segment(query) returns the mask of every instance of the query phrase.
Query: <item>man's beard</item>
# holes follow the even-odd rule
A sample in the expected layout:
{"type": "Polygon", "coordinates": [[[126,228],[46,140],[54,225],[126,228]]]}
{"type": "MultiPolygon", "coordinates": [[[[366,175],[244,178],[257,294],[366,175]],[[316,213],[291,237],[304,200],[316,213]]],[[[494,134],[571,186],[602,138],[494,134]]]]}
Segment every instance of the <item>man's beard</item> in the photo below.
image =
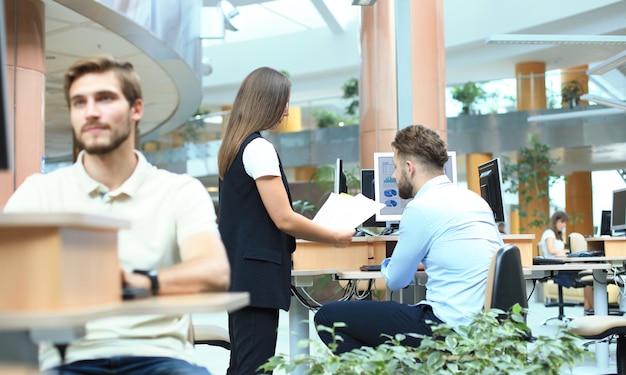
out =
{"type": "Polygon", "coordinates": [[[112,132],[110,142],[107,144],[99,144],[87,145],[78,137],[76,137],[76,142],[79,148],[89,154],[94,155],[104,155],[109,153],[115,150],[130,137],[130,125],[124,129],[120,129],[120,132],[112,132]]]}
{"type": "Polygon", "coordinates": [[[403,199],[409,199],[414,197],[413,194],[413,186],[411,181],[403,174],[397,181],[399,197],[403,199]]]}

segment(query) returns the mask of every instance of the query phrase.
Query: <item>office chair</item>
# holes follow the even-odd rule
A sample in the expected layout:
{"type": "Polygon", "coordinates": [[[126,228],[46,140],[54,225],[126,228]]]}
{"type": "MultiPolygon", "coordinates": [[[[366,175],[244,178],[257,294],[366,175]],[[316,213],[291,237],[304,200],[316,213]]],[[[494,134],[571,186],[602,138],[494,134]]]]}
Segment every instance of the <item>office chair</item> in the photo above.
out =
{"type": "MultiPolygon", "coordinates": [[[[573,302],[565,302],[563,295],[563,287],[560,283],[554,282],[557,287],[557,302],[545,303],[545,307],[558,307],[558,315],[544,320],[541,324],[544,325],[553,320],[558,320],[566,322],[572,319],[567,317],[564,312],[564,307],[572,307],[579,306],[581,303],[573,302]]],[[[576,232],[574,232],[569,235],[568,241],[570,245],[570,252],[574,253],[587,250],[587,246],[586,241],[583,235],[576,232]]],[[[581,271],[576,279],[576,281],[572,288],[582,288],[586,286],[589,281],[588,279],[583,279],[583,277],[590,274],[585,271],[581,271]]],[[[591,278],[591,283],[594,281],[591,278]]]]}
{"type": "MultiPolygon", "coordinates": [[[[570,245],[570,252],[575,253],[588,250],[587,243],[583,235],[576,232],[572,232],[569,236],[568,240],[570,245]]],[[[583,286],[593,286],[593,278],[591,270],[584,270],[579,272],[579,276],[576,281],[583,286]]],[[[615,283],[621,280],[617,280],[612,272],[607,273],[607,283],[609,283],[608,287],[611,287],[611,284],[617,284],[615,283]]],[[[610,310],[609,314],[614,315],[622,315],[622,311],[619,311],[619,307],[615,310],[610,310]]],[[[609,305],[615,305],[619,303],[619,299],[614,301],[609,301],[609,305]]],[[[609,293],[610,297],[613,293],[609,293]]]]}
{"type": "Polygon", "coordinates": [[[189,341],[194,345],[205,344],[207,345],[218,346],[228,350],[231,348],[229,334],[228,330],[223,327],[211,324],[198,324],[192,322],[189,329],[189,341]]]}
{"type": "Polygon", "coordinates": [[[587,243],[584,236],[580,233],[576,232],[572,232],[568,237],[569,246],[570,248],[570,252],[574,253],[582,251],[587,251],[587,243]]]}
{"type": "Polygon", "coordinates": [[[526,290],[526,285],[523,273],[519,248],[511,244],[506,244],[495,253],[492,259],[488,275],[484,309],[487,310],[494,308],[507,311],[517,303],[523,308],[528,309],[528,304],[526,290]]]}
{"type": "Polygon", "coordinates": [[[569,322],[568,326],[570,331],[586,339],[600,340],[611,336],[616,335],[617,337],[616,360],[617,364],[617,375],[626,375],[626,317],[622,316],[585,316],[576,318],[569,322]]]}

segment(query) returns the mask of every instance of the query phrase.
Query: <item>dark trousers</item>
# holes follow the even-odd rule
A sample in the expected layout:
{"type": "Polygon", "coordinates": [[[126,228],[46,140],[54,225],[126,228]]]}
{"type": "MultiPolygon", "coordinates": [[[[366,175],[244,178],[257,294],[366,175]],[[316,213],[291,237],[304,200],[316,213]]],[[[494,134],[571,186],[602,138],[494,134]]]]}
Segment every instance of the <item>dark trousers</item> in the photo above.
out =
{"type": "MultiPolygon", "coordinates": [[[[321,325],[332,328],[333,323],[340,322],[345,323],[345,327],[335,327],[335,335],[341,336],[344,341],[337,341],[337,354],[344,353],[363,346],[375,347],[390,339],[381,334],[392,336],[399,334],[414,333],[432,336],[431,324],[425,322],[429,320],[438,323],[442,323],[434,314],[430,305],[421,304],[413,306],[392,301],[341,301],[324,304],[314,316],[316,326],[321,325]]],[[[326,345],[334,341],[331,333],[324,331],[318,331],[318,335],[326,345]]],[[[421,340],[408,336],[401,344],[415,347],[419,346],[421,340]]]]}
{"type": "Polygon", "coordinates": [[[79,361],[67,364],[44,373],[48,375],[56,374],[65,375],[124,375],[122,374],[133,375],[209,375],[208,370],[204,367],[194,365],[182,360],[162,357],[112,357],[112,358],[92,360],[79,361]]]}
{"type": "Polygon", "coordinates": [[[228,314],[229,316],[228,322],[231,345],[229,368],[227,372],[228,375],[237,375],[263,373],[257,369],[275,355],[279,317],[279,310],[265,308],[247,307],[228,314]]]}

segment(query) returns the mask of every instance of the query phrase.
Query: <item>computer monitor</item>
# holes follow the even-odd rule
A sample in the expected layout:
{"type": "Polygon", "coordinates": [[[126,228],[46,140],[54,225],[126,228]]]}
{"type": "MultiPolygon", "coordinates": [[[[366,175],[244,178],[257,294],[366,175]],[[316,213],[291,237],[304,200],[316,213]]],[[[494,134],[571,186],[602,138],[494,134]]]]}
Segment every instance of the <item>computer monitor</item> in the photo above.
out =
{"type": "Polygon", "coordinates": [[[626,188],[622,188],[613,191],[612,211],[611,220],[611,224],[610,228],[612,232],[619,232],[623,234],[624,230],[626,230],[626,188]]]}
{"type": "Polygon", "coordinates": [[[496,158],[489,161],[478,166],[478,170],[481,196],[487,201],[493,212],[495,221],[498,222],[504,222],[505,220],[504,208],[502,196],[502,181],[500,159],[496,158]]]}
{"type": "MultiPolygon", "coordinates": [[[[10,125],[9,116],[8,94],[7,87],[8,83],[6,73],[7,66],[6,59],[5,27],[1,25],[0,30],[0,170],[9,170],[11,167],[11,156],[9,132],[10,125]]],[[[3,0],[0,0],[0,20],[5,20],[4,13],[4,4],[3,0]]]]}
{"type": "MultiPolygon", "coordinates": [[[[374,199],[378,202],[386,204],[376,215],[376,222],[386,223],[387,228],[397,227],[399,223],[404,209],[412,199],[403,199],[398,196],[398,188],[396,182],[392,177],[395,167],[393,161],[393,152],[376,152],[374,155],[374,199]]],[[[453,183],[457,182],[456,152],[448,151],[448,159],[444,166],[444,173],[453,183]]]]}
{"type": "Polygon", "coordinates": [[[601,236],[611,235],[611,219],[612,211],[608,210],[603,210],[601,214],[601,221],[600,225],[599,234],[601,236]]]}
{"type": "MultiPolygon", "coordinates": [[[[374,177],[374,169],[361,169],[361,193],[366,197],[371,199],[375,199],[375,191],[374,186],[375,182],[374,177]]],[[[383,222],[376,221],[376,215],[374,214],[364,222],[362,224],[363,227],[385,227],[387,223],[383,222]]]]}
{"type": "Polygon", "coordinates": [[[343,193],[347,193],[348,189],[347,188],[347,181],[346,176],[343,170],[343,164],[342,159],[338,158],[337,157],[335,166],[334,183],[334,187],[333,191],[338,194],[343,193]]]}

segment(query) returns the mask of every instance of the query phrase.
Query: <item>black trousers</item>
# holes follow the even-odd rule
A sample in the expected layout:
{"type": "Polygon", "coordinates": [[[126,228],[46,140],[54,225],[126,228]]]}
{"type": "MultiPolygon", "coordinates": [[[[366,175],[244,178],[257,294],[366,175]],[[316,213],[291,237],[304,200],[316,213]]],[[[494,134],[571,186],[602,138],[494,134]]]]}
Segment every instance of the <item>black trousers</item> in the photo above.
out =
{"type": "Polygon", "coordinates": [[[267,362],[271,357],[275,355],[279,317],[279,309],[274,309],[251,307],[248,307],[229,313],[228,325],[231,344],[230,359],[227,375],[238,375],[264,373],[271,373],[257,371],[258,367],[267,362]]]}
{"type": "MultiPolygon", "coordinates": [[[[404,334],[409,333],[432,335],[431,325],[425,321],[429,320],[438,323],[443,323],[434,314],[430,305],[412,305],[402,304],[392,301],[341,301],[324,304],[316,314],[314,318],[316,326],[321,325],[332,328],[333,323],[340,322],[345,323],[346,327],[337,327],[334,334],[342,337],[344,341],[338,341],[337,354],[344,353],[363,346],[374,347],[383,343],[389,339],[381,334],[392,336],[398,333],[404,334]]],[[[333,342],[333,336],[327,331],[318,331],[318,335],[326,345],[333,342]]],[[[402,343],[404,345],[417,347],[422,340],[408,336],[402,343]]]]}

